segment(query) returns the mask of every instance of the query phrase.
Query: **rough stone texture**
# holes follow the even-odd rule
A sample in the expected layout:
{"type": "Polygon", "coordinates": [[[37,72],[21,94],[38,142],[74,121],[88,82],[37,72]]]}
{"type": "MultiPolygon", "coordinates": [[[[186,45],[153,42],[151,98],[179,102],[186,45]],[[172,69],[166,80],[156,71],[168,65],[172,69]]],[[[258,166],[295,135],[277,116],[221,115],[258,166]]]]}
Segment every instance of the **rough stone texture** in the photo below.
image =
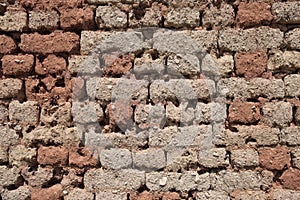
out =
{"type": "Polygon", "coordinates": [[[230,105],[229,110],[229,121],[233,123],[249,124],[254,123],[260,120],[260,107],[259,103],[249,102],[245,102],[237,100],[230,105]]]}
{"type": "Polygon", "coordinates": [[[296,169],[293,169],[291,168],[287,170],[281,175],[280,180],[283,186],[283,188],[287,189],[298,190],[300,189],[300,170],[296,169]]]}
{"type": "Polygon", "coordinates": [[[185,33],[193,39],[193,40],[201,45],[201,50],[210,49],[215,49],[217,48],[218,36],[218,32],[215,30],[208,31],[204,30],[198,30],[196,31],[188,31],[185,33]]]}
{"type": "Polygon", "coordinates": [[[264,147],[266,148],[259,149],[259,160],[261,167],[271,170],[282,170],[285,168],[290,166],[290,162],[291,158],[290,157],[290,153],[287,148],[278,146],[279,147],[274,148],[264,147]]]}
{"type": "Polygon", "coordinates": [[[59,20],[59,15],[56,10],[55,12],[54,10],[52,11],[30,11],[29,14],[29,28],[33,31],[50,31],[54,30],[58,28],[59,20]]]}
{"type": "Polygon", "coordinates": [[[132,155],[130,151],[126,149],[109,149],[105,150],[102,150],[100,154],[100,161],[102,166],[109,169],[114,169],[131,168],[132,166],[132,155]]]}
{"type": "Polygon", "coordinates": [[[166,69],[167,67],[167,73],[168,75],[172,75],[180,77],[184,76],[187,77],[196,77],[200,72],[200,65],[199,61],[197,57],[192,55],[175,55],[171,54],[173,55],[168,56],[167,64],[166,69]]]}
{"type": "Polygon", "coordinates": [[[91,29],[95,26],[94,17],[94,13],[92,8],[86,8],[80,9],[74,8],[76,9],[65,10],[61,13],[60,20],[60,24],[62,29],[70,30],[71,29],[81,30],[82,29],[86,30],[87,29],[91,29]]]}
{"type": "Polygon", "coordinates": [[[293,166],[299,169],[300,169],[300,149],[298,149],[294,150],[291,154],[292,158],[292,162],[293,166]]]}
{"type": "Polygon", "coordinates": [[[10,32],[14,31],[21,32],[25,29],[27,25],[26,23],[27,19],[27,15],[26,12],[22,12],[21,10],[17,10],[11,9],[12,10],[8,10],[3,16],[0,16],[0,30],[6,32],[10,32]]]}
{"type": "Polygon", "coordinates": [[[146,149],[148,150],[137,152],[138,153],[133,153],[133,166],[138,169],[144,171],[150,171],[162,169],[166,166],[166,158],[165,153],[163,150],[159,149],[146,149]]]}
{"type": "Polygon", "coordinates": [[[221,130],[221,132],[220,133],[216,133],[215,139],[215,143],[218,145],[235,146],[242,146],[246,144],[250,144],[252,143],[256,144],[260,146],[267,146],[274,145],[279,143],[279,139],[278,137],[280,133],[279,129],[273,128],[271,128],[267,126],[235,126],[234,128],[238,131],[231,131],[227,129],[221,130]]]}
{"type": "Polygon", "coordinates": [[[21,80],[17,79],[11,79],[7,78],[9,79],[4,79],[0,80],[0,99],[4,98],[14,98],[18,96],[21,91],[23,85],[21,80]]]}
{"type": "Polygon", "coordinates": [[[300,84],[300,76],[296,74],[291,74],[293,75],[289,75],[284,78],[285,87],[286,95],[287,96],[292,97],[296,97],[300,95],[300,88],[299,90],[300,84]]]}
{"type": "Polygon", "coordinates": [[[231,98],[250,99],[261,97],[265,97],[269,99],[276,98],[283,98],[285,94],[284,87],[284,83],[282,80],[278,79],[273,79],[271,80],[259,78],[255,78],[248,81],[245,80],[245,79],[233,77],[232,78],[226,79],[221,79],[218,83],[218,89],[221,94],[225,94],[227,97],[231,98]]]}
{"type": "Polygon", "coordinates": [[[240,190],[238,190],[231,193],[231,196],[235,199],[250,199],[248,200],[253,199],[268,199],[268,195],[263,191],[258,191],[250,190],[246,191],[240,190]]]}
{"type": "Polygon", "coordinates": [[[296,24],[300,23],[300,13],[299,15],[300,3],[296,1],[294,2],[276,2],[273,4],[272,5],[272,12],[275,18],[275,20],[277,23],[290,24],[296,24]]]}
{"type": "Polygon", "coordinates": [[[237,53],[235,56],[235,62],[236,72],[238,75],[242,75],[246,78],[250,78],[259,77],[266,71],[267,66],[267,62],[268,58],[266,52],[251,52],[247,53],[243,52],[241,53],[237,53]]]}
{"type": "Polygon", "coordinates": [[[287,71],[287,72],[296,70],[300,68],[300,63],[299,59],[300,53],[296,51],[285,51],[283,52],[279,50],[272,50],[271,52],[270,50],[270,55],[269,57],[267,66],[268,70],[273,71],[287,71]]]}
{"type": "Polygon", "coordinates": [[[59,199],[63,196],[63,192],[62,187],[59,183],[48,188],[34,188],[31,192],[31,199],[34,200],[39,200],[44,199],[42,200],[53,199],[59,199]]]}
{"type": "Polygon", "coordinates": [[[9,109],[5,106],[0,104],[0,123],[2,123],[8,120],[8,114],[9,116],[8,110],[9,109]]]}
{"type": "Polygon", "coordinates": [[[52,146],[48,147],[41,146],[38,150],[38,155],[37,160],[39,164],[44,165],[62,165],[67,164],[68,158],[68,151],[66,148],[62,147],[54,147],[52,146]]]}
{"type": "Polygon", "coordinates": [[[92,102],[73,102],[72,110],[73,120],[76,122],[85,124],[86,123],[91,123],[100,121],[103,119],[104,115],[103,111],[100,105],[96,103],[92,102]]]}
{"type": "Polygon", "coordinates": [[[183,27],[195,27],[199,26],[200,22],[199,12],[197,9],[193,9],[188,7],[183,7],[179,9],[176,8],[169,11],[166,17],[165,22],[165,26],[168,27],[180,28],[183,27]],[[180,13],[179,11],[180,9],[180,13]]]}
{"type": "Polygon", "coordinates": [[[212,174],[211,177],[211,189],[219,191],[231,192],[236,189],[243,189],[260,190],[260,188],[269,188],[271,185],[273,177],[273,173],[268,171],[263,171],[259,173],[254,171],[246,170],[247,171],[233,172],[229,172],[222,170],[216,174],[212,174]]]}
{"type": "Polygon", "coordinates": [[[201,74],[205,76],[214,78],[225,77],[229,77],[227,76],[234,72],[234,63],[233,56],[231,55],[225,55],[218,58],[217,57],[210,54],[208,54],[202,59],[201,68],[201,74]]]}
{"type": "Polygon", "coordinates": [[[227,166],[229,165],[229,159],[227,155],[226,150],[223,148],[212,148],[214,149],[210,149],[206,152],[199,151],[199,164],[204,167],[209,168],[215,168],[227,166]]]}
{"type": "Polygon", "coordinates": [[[12,53],[16,51],[17,46],[15,42],[12,38],[5,35],[0,35],[0,53],[3,54],[7,54],[12,53]]]}
{"type": "Polygon", "coordinates": [[[31,195],[30,189],[26,186],[20,186],[20,187],[14,190],[5,190],[1,196],[2,196],[2,199],[12,199],[25,200],[30,199],[31,195]]]}
{"type": "Polygon", "coordinates": [[[274,200],[278,200],[293,199],[298,199],[300,197],[300,193],[299,191],[284,189],[275,189],[273,193],[272,199],[273,198],[274,200]]]}
{"type": "Polygon", "coordinates": [[[289,125],[289,123],[291,123],[293,118],[292,109],[292,105],[288,102],[275,102],[273,103],[266,103],[262,108],[262,118],[263,122],[270,126],[283,127],[285,127],[289,125]]]}
{"type": "Polygon", "coordinates": [[[3,164],[8,162],[9,160],[8,155],[7,148],[1,146],[0,149],[0,164],[3,164]]]}
{"type": "Polygon", "coordinates": [[[225,200],[230,200],[230,199],[229,195],[225,192],[221,192],[212,190],[208,190],[210,191],[198,192],[197,191],[196,200],[208,199],[206,200],[216,200],[220,199],[225,200]]]}
{"type": "Polygon", "coordinates": [[[237,149],[230,151],[231,153],[230,158],[231,156],[231,161],[233,164],[234,165],[238,167],[247,167],[258,166],[259,164],[259,158],[258,153],[255,149],[251,148],[246,148],[248,149],[237,149]]]}
{"type": "Polygon", "coordinates": [[[20,170],[19,169],[15,167],[11,168],[9,168],[5,166],[0,166],[0,187],[5,187],[18,184],[21,180],[20,173],[19,175],[20,170]]]}
{"type": "Polygon", "coordinates": [[[18,56],[12,55],[7,55],[3,56],[1,60],[2,62],[2,70],[3,74],[8,75],[25,75],[31,72],[33,68],[34,62],[34,56],[32,55],[27,54],[25,55],[16,55],[18,56]]]}
{"type": "Polygon", "coordinates": [[[84,74],[95,74],[99,73],[100,67],[100,60],[92,56],[84,56],[72,55],[68,60],[69,62],[68,69],[71,74],[80,76],[84,74]]]}
{"type": "Polygon", "coordinates": [[[115,28],[125,28],[127,25],[127,15],[118,8],[113,6],[99,6],[96,11],[96,18],[95,16],[96,22],[97,24],[100,29],[102,28],[106,28],[110,29],[115,28]]]}
{"type": "MultiPolygon", "coordinates": [[[[226,51],[235,51],[239,52],[246,51],[253,51],[270,48],[277,48],[281,46],[283,42],[283,33],[279,29],[275,29],[264,27],[254,28],[244,30],[240,29],[232,30],[228,29],[220,32],[218,43],[219,43],[220,48],[226,51]]],[[[290,38],[295,37],[295,33],[294,36],[291,31],[290,34],[291,34],[290,38]]]]}
{"type": "Polygon", "coordinates": [[[127,198],[127,194],[124,192],[115,191],[115,190],[112,191],[108,189],[104,191],[100,191],[96,193],[96,200],[108,199],[121,200],[126,200],[127,198]]]}
{"type": "Polygon", "coordinates": [[[21,174],[23,178],[27,181],[29,186],[36,187],[42,187],[43,185],[47,185],[53,177],[53,169],[51,168],[46,168],[48,167],[43,168],[40,166],[39,166],[36,171],[31,171],[29,167],[25,168],[22,169],[21,174]]]}
{"type": "Polygon", "coordinates": [[[26,147],[23,145],[18,145],[14,147],[12,147],[10,148],[9,155],[9,163],[13,166],[21,167],[25,166],[30,165],[33,163],[35,163],[36,157],[36,149],[34,148],[30,148],[26,147]]]}
{"type": "Polygon", "coordinates": [[[239,26],[245,27],[249,27],[259,25],[266,25],[270,24],[273,18],[270,9],[271,6],[269,4],[262,2],[251,2],[247,3],[245,2],[241,2],[238,7],[237,20],[239,26]]]}
{"type": "MultiPolygon", "coordinates": [[[[94,198],[94,194],[86,191],[84,189],[76,188],[72,190],[68,195],[63,198],[66,200],[81,200],[83,199],[88,200],[93,200],[94,198]]],[[[107,196],[106,197],[107,199],[107,196]]]]}
{"type": "Polygon", "coordinates": [[[300,138],[299,129],[300,131],[299,127],[295,126],[293,127],[289,127],[282,129],[282,133],[280,135],[280,140],[283,144],[292,145],[299,145],[300,143],[300,138]]]}
{"type": "Polygon", "coordinates": [[[162,128],[165,124],[166,113],[165,108],[161,105],[157,105],[153,106],[148,104],[146,105],[142,104],[138,104],[135,110],[134,117],[135,122],[136,122],[141,129],[144,129],[152,127],[157,127],[162,128]]]}
{"type": "Polygon", "coordinates": [[[300,47],[300,28],[296,28],[290,31],[285,34],[285,42],[289,48],[294,49],[298,49],[299,51],[300,47]]]}
{"type": "Polygon", "coordinates": [[[23,103],[21,103],[18,101],[12,101],[9,105],[9,119],[13,122],[18,122],[22,124],[26,124],[33,125],[37,124],[39,119],[39,107],[37,103],[37,102],[32,101],[28,101],[23,103]]]}
{"type": "Polygon", "coordinates": [[[55,31],[48,35],[41,35],[37,33],[27,34],[22,34],[21,37],[21,42],[19,46],[25,52],[47,54],[65,52],[77,52],[79,49],[79,37],[76,33],[57,31],[55,31]]]}
{"type": "Polygon", "coordinates": [[[112,190],[116,189],[121,190],[136,190],[142,186],[145,182],[145,173],[142,171],[134,170],[130,169],[126,170],[110,171],[106,171],[102,169],[90,169],[85,173],[84,177],[84,181],[85,189],[90,192],[108,189],[108,188],[112,190]]]}
{"type": "Polygon", "coordinates": [[[48,108],[43,107],[41,111],[40,117],[40,121],[45,124],[55,124],[59,125],[68,126],[70,125],[72,120],[71,109],[71,103],[67,102],[65,103],[59,104],[59,106],[55,106],[48,108]]]}
{"type": "Polygon", "coordinates": [[[207,28],[218,29],[226,27],[230,27],[234,22],[234,18],[235,16],[233,7],[230,5],[222,2],[219,8],[214,6],[209,9],[205,10],[204,11],[202,20],[203,26],[207,28]]]}

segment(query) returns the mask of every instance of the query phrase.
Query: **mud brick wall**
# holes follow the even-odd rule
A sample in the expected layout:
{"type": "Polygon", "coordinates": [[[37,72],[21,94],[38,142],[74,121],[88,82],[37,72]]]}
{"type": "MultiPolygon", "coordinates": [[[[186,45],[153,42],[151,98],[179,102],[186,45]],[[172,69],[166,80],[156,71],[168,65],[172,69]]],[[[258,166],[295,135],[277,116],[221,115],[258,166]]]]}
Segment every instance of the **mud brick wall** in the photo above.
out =
{"type": "Polygon", "coordinates": [[[132,0],[0,0],[0,200],[59,200],[146,200],[267,199],[300,200],[300,0],[281,1],[277,0],[132,0]]]}

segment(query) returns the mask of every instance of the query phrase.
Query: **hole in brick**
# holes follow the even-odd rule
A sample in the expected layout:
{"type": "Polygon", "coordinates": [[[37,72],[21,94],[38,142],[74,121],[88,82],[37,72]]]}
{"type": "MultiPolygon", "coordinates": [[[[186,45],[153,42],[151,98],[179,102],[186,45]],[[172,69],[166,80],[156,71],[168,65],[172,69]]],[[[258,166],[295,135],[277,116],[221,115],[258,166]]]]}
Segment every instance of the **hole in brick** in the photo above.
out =
{"type": "Polygon", "coordinates": [[[254,143],[258,142],[257,141],[257,140],[251,137],[249,137],[245,140],[245,144],[254,143]]]}

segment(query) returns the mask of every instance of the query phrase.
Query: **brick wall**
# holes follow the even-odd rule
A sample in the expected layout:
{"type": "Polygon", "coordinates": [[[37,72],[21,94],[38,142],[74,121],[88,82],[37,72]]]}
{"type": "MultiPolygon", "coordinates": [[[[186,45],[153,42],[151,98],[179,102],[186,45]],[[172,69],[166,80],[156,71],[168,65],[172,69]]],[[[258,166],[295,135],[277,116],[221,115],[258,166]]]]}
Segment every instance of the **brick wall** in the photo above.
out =
{"type": "Polygon", "coordinates": [[[300,199],[300,194],[300,28],[300,2],[296,0],[285,1],[273,0],[245,1],[141,0],[0,0],[0,191],[0,199],[68,200],[83,199],[133,200],[228,199],[300,199]]]}

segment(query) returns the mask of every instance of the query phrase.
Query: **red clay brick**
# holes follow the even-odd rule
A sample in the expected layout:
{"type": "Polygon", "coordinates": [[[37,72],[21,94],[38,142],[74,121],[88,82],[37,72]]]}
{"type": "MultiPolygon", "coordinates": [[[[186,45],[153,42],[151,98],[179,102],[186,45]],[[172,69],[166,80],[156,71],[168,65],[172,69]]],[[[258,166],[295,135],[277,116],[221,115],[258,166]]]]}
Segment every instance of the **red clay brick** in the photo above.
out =
{"type": "Polygon", "coordinates": [[[94,12],[92,8],[82,8],[84,9],[78,8],[74,8],[76,9],[63,10],[60,17],[60,24],[62,29],[70,30],[71,29],[93,29],[94,26],[95,28],[94,17],[94,12]]]}
{"type": "Polygon", "coordinates": [[[249,78],[260,77],[265,71],[267,67],[267,54],[264,52],[241,52],[243,53],[238,53],[235,55],[236,73],[239,75],[244,75],[245,78],[249,78]]]}
{"type": "Polygon", "coordinates": [[[30,8],[34,10],[54,10],[52,9],[58,10],[61,12],[63,9],[79,7],[80,5],[81,7],[84,1],[85,0],[20,0],[21,5],[26,8],[30,8]]]}
{"type": "Polygon", "coordinates": [[[41,63],[43,64],[37,63],[35,69],[36,73],[40,75],[53,74],[61,73],[67,69],[67,65],[65,59],[61,57],[58,57],[54,55],[50,55],[41,63]]]}
{"type": "Polygon", "coordinates": [[[181,199],[179,194],[175,192],[167,192],[166,194],[165,192],[162,198],[162,200],[180,200],[181,199]]]}
{"type": "Polygon", "coordinates": [[[34,57],[35,56],[26,54],[27,55],[7,55],[3,56],[2,61],[3,74],[8,75],[21,75],[28,74],[33,69],[34,61],[34,57]]]}
{"type": "Polygon", "coordinates": [[[283,186],[283,188],[287,189],[296,190],[300,190],[300,170],[296,169],[293,169],[291,168],[287,170],[281,175],[280,180],[283,186]]]}
{"type": "Polygon", "coordinates": [[[75,165],[81,168],[87,166],[93,166],[97,165],[97,158],[93,155],[91,153],[88,149],[84,148],[75,148],[71,150],[70,149],[69,158],[69,164],[71,165],[75,165]]]}
{"type": "Polygon", "coordinates": [[[259,103],[249,102],[244,102],[240,100],[236,100],[230,105],[229,110],[229,121],[235,123],[249,124],[252,123],[256,122],[260,120],[260,108],[259,103]]]}
{"type": "Polygon", "coordinates": [[[60,199],[63,195],[62,185],[61,187],[60,183],[49,188],[33,188],[31,192],[31,200],[56,200],[60,199]]]}
{"type": "Polygon", "coordinates": [[[106,59],[105,61],[107,66],[105,68],[105,75],[112,76],[124,75],[125,74],[132,68],[132,64],[134,59],[134,55],[130,54],[132,55],[125,55],[121,58],[115,57],[110,55],[105,58],[106,59]]]}
{"type": "Polygon", "coordinates": [[[46,165],[57,165],[55,164],[63,165],[67,164],[68,158],[68,151],[66,148],[62,147],[56,147],[52,146],[48,147],[41,146],[38,150],[38,157],[37,159],[39,164],[46,165]]]}
{"type": "Polygon", "coordinates": [[[155,193],[152,193],[145,191],[139,194],[133,193],[131,193],[130,198],[130,199],[135,200],[159,200],[159,195],[155,193]]]}
{"type": "Polygon", "coordinates": [[[4,35],[0,35],[0,54],[7,54],[14,53],[16,50],[17,46],[12,38],[4,35]]]}
{"type": "Polygon", "coordinates": [[[272,21],[273,17],[270,10],[270,5],[266,3],[262,2],[248,2],[250,3],[241,2],[238,7],[237,20],[239,26],[247,27],[251,26],[260,25],[264,24],[267,25],[272,21]]]}
{"type": "Polygon", "coordinates": [[[263,148],[259,150],[259,160],[261,167],[271,170],[281,170],[285,168],[290,166],[290,154],[287,148],[277,146],[279,147],[273,148],[268,148],[270,147],[263,148]]]}
{"type": "Polygon", "coordinates": [[[71,53],[78,52],[79,50],[79,37],[76,33],[57,31],[55,31],[48,35],[42,35],[37,33],[29,34],[23,34],[21,35],[21,39],[20,48],[25,52],[47,54],[64,52],[71,53]]]}

